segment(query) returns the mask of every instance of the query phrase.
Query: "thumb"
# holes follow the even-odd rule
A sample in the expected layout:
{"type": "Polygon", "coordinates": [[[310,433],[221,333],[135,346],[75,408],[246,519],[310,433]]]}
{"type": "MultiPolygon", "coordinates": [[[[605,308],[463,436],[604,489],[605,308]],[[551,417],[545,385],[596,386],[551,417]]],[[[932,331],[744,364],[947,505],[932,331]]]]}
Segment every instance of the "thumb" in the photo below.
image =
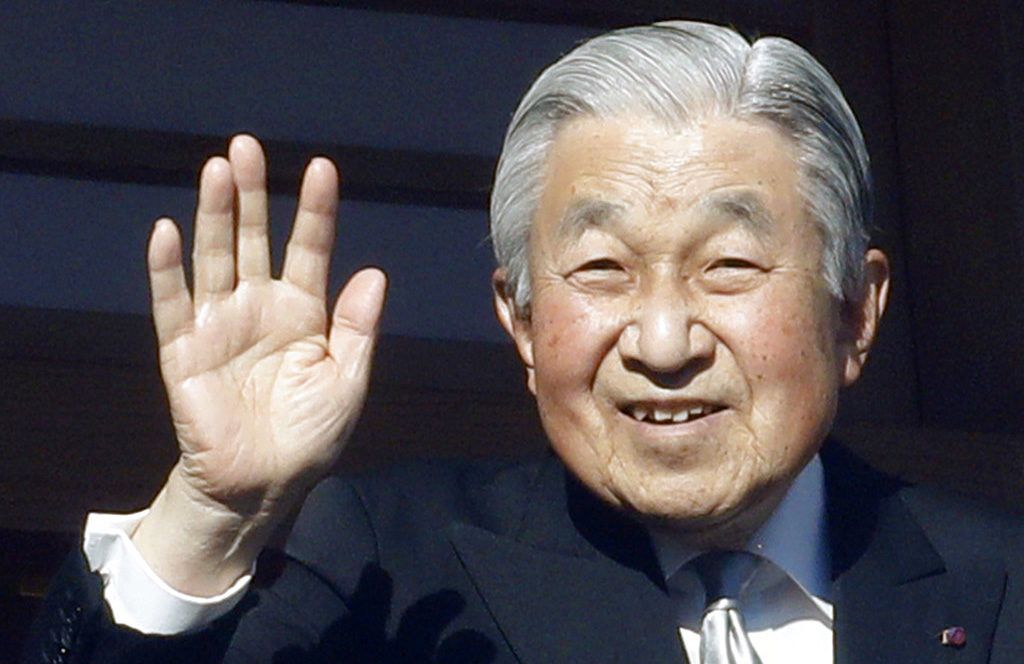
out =
{"type": "Polygon", "coordinates": [[[355,356],[366,352],[371,349],[375,340],[383,306],[387,285],[386,275],[378,268],[366,268],[353,275],[341,291],[334,309],[328,344],[330,354],[338,362],[342,364],[356,360],[355,356]]]}

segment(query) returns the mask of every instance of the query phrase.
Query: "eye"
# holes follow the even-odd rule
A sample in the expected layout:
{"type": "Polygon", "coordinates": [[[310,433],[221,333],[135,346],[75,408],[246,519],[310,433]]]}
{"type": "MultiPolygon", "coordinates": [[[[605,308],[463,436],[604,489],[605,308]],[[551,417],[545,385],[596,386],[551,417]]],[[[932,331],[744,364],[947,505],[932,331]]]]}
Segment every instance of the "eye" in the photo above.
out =
{"type": "Polygon", "coordinates": [[[766,274],[766,270],[759,265],[747,259],[738,257],[722,257],[714,260],[704,268],[702,280],[709,291],[726,294],[746,291],[756,287],[766,274]]]}
{"type": "Polygon", "coordinates": [[[708,270],[721,269],[759,269],[759,267],[748,260],[734,257],[729,257],[716,260],[708,267],[708,270]]]}
{"type": "Polygon", "coordinates": [[[620,271],[624,268],[617,262],[608,258],[601,258],[588,261],[576,269],[579,271],[620,271]]]}
{"type": "Polygon", "coordinates": [[[593,291],[618,291],[630,283],[630,275],[625,265],[612,258],[603,257],[587,260],[571,270],[566,276],[570,282],[581,288],[593,291]]]}

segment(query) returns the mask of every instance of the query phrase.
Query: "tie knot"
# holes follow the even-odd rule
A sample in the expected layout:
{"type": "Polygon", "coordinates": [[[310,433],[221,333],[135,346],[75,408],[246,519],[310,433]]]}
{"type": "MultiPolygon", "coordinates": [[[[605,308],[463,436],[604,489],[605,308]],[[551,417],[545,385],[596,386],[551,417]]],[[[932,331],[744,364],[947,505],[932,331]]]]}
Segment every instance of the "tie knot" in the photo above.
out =
{"type": "Polygon", "coordinates": [[[748,584],[762,561],[760,557],[750,553],[738,551],[720,551],[702,554],[692,561],[693,568],[704,585],[707,605],[721,598],[737,599],[748,584]]]}

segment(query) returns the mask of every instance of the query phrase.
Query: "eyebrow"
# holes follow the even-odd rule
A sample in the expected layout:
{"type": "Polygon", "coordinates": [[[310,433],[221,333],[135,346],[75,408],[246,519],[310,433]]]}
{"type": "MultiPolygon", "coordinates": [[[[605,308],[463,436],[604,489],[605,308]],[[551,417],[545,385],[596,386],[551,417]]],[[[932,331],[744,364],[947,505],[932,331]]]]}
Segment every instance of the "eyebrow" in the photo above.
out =
{"type": "Polygon", "coordinates": [[[569,205],[562,217],[559,227],[561,232],[570,235],[578,235],[587,229],[593,227],[603,227],[617,222],[622,216],[625,210],[625,206],[593,198],[583,198],[574,201],[569,205]]]}
{"type": "Polygon", "coordinates": [[[700,208],[706,213],[715,216],[721,216],[738,221],[755,233],[762,235],[767,233],[775,224],[775,220],[760,197],[755,192],[747,190],[726,190],[711,192],[703,197],[699,203],[700,208]]]}
{"type": "MultiPolygon", "coordinates": [[[[729,221],[737,221],[758,235],[766,235],[775,224],[774,218],[756,192],[742,189],[712,191],[702,197],[697,204],[698,209],[707,216],[722,218],[729,221]]],[[[623,205],[589,197],[579,199],[570,203],[562,217],[559,227],[560,231],[568,235],[579,235],[589,228],[598,228],[613,225],[621,220],[626,210],[623,205]]]]}

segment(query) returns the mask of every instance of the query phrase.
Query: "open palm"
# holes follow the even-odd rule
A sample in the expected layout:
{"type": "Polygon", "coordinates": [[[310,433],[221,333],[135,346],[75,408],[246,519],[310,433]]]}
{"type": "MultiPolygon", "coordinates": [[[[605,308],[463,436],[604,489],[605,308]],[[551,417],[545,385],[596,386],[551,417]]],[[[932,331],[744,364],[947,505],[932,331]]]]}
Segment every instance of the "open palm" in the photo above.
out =
{"type": "Polygon", "coordinates": [[[148,260],[161,367],[182,456],[176,469],[193,492],[230,512],[252,516],[268,510],[284,494],[311,483],[331,466],[357,419],[365,398],[372,350],[384,294],[384,276],[375,269],[355,274],[342,292],[328,323],[326,292],[337,205],[337,172],[328,159],[314,159],[305,172],[294,224],[280,280],[271,278],[265,164],[261,146],[251,137],[238,136],[231,143],[228,160],[217,156],[206,163],[200,178],[193,257],[194,292],[190,295],[185,280],[180,232],[170,220],[158,220],[151,237],[148,260]]]}

